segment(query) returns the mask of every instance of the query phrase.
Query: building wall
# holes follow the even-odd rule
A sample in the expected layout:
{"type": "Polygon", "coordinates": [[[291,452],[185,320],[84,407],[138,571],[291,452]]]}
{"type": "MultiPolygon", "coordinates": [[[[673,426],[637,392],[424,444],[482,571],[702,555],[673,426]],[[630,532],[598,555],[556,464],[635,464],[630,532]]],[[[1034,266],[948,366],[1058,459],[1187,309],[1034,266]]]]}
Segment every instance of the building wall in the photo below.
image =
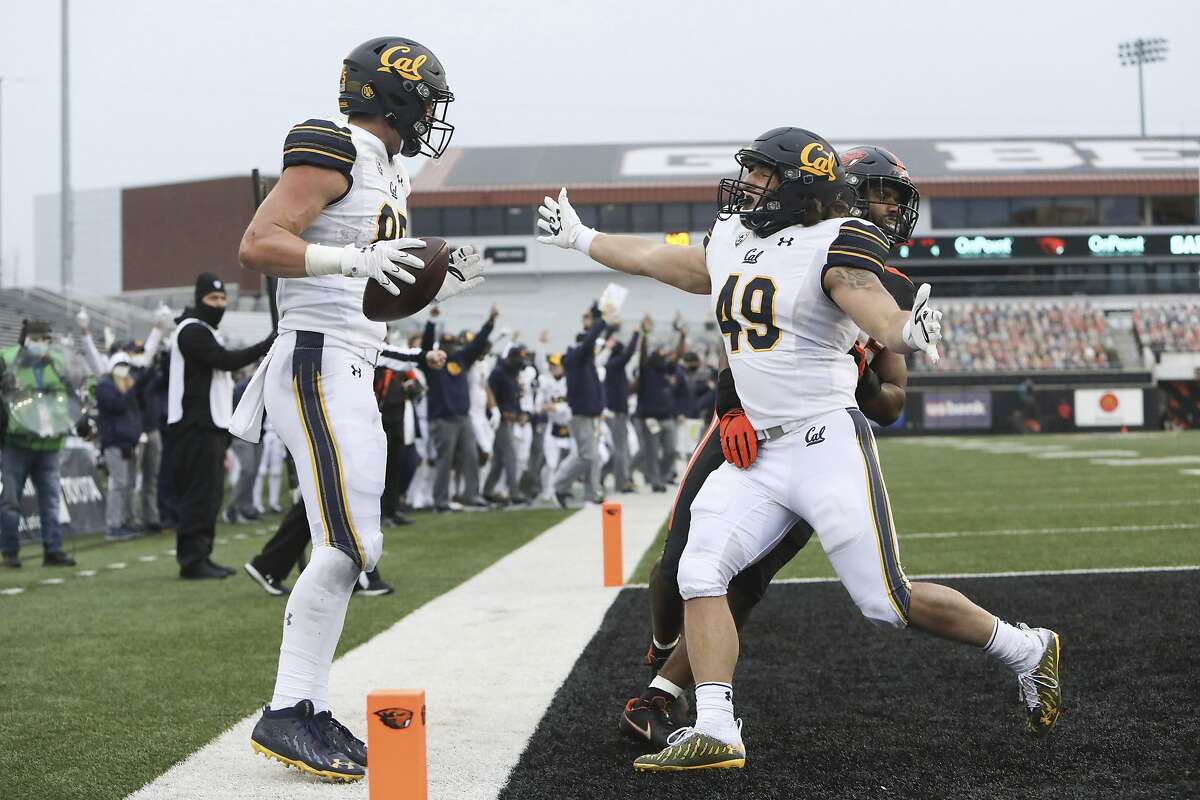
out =
{"type": "MultiPolygon", "coordinates": [[[[122,291],[121,272],[123,244],[121,237],[121,190],[113,188],[77,191],[74,200],[74,248],[72,289],[80,294],[112,295],[122,291]]],[[[61,255],[61,232],[59,195],[40,195],[35,198],[35,285],[55,289],[62,288],[61,255]]]]}

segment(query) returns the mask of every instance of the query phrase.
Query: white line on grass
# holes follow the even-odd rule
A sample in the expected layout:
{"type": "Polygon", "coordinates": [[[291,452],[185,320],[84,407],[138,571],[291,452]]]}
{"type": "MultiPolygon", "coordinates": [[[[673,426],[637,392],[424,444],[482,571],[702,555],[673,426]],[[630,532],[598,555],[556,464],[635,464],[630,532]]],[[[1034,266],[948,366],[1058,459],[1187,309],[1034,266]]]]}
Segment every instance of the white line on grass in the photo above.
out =
{"type": "MultiPolygon", "coordinates": [[[[974,512],[988,511],[993,512],[1026,512],[1036,510],[1056,510],[1076,508],[1124,508],[1190,505],[1200,505],[1200,497],[1168,500],[1139,500],[1104,502],[1072,503],[1058,503],[1037,505],[1023,503],[1019,504],[1015,503],[1002,505],[972,506],[970,510],[974,512]]],[[[962,515],[964,510],[962,505],[926,507],[920,509],[920,514],[949,514],[962,515]]]]}
{"type": "Polygon", "coordinates": [[[1135,457],[1139,455],[1139,451],[1133,450],[1117,450],[1080,450],[1047,452],[1036,454],[1038,459],[1079,459],[1097,457],[1135,457]]]}
{"type": "Polygon", "coordinates": [[[19,587],[13,587],[1,590],[0,591],[0,595],[4,595],[9,596],[17,595],[23,593],[26,589],[19,587]]]}
{"type": "Polygon", "coordinates": [[[1044,535],[1079,533],[1144,532],[1175,530],[1193,530],[1200,529],[1200,523],[1172,523],[1170,524],[1103,526],[1090,526],[1035,528],[1014,528],[1004,529],[928,532],[922,532],[897,535],[901,539],[936,539],[996,536],[1044,535]]]}
{"type": "Polygon", "coordinates": [[[98,574],[97,570],[87,569],[89,570],[79,570],[76,574],[81,577],[93,577],[98,574]]]}
{"type": "Polygon", "coordinates": [[[1192,476],[1200,476],[1200,469],[1182,469],[1178,471],[1182,474],[1192,476]]]}
{"type": "Polygon", "coordinates": [[[145,555],[138,558],[140,562],[148,563],[156,561],[158,557],[154,555],[145,555]]]}
{"type": "Polygon", "coordinates": [[[127,565],[125,562],[116,562],[108,565],[107,566],[108,569],[116,570],[125,569],[127,565]]]}
{"type": "Polygon", "coordinates": [[[66,583],[65,579],[61,578],[48,578],[40,581],[39,580],[39,584],[48,586],[61,585],[66,583]]]}
{"type": "Polygon", "coordinates": [[[1093,464],[1112,466],[1162,466],[1182,464],[1200,463],[1200,456],[1168,456],[1164,457],[1133,458],[1121,459],[1106,459],[1100,458],[1092,460],[1093,464]]]}
{"type": "MultiPolygon", "coordinates": [[[[592,508],[576,513],[449,592],[435,598],[365,644],[344,655],[332,666],[330,702],[339,719],[361,736],[365,729],[365,696],[370,689],[404,686],[425,688],[427,694],[429,797],[441,800],[490,800],[496,797],[557,690],[596,631],[618,593],[602,586],[600,509],[592,508]]],[[[248,738],[259,715],[255,712],[130,797],[139,800],[163,798],[263,800],[327,800],[332,796],[366,800],[367,784],[331,787],[253,755],[248,738]]],[[[669,495],[623,496],[624,560],[628,575],[654,540],[672,499],[669,495]]],[[[273,674],[261,674],[262,693],[269,696],[273,674]]],[[[262,649],[273,649],[272,632],[263,631],[262,649]]]]}

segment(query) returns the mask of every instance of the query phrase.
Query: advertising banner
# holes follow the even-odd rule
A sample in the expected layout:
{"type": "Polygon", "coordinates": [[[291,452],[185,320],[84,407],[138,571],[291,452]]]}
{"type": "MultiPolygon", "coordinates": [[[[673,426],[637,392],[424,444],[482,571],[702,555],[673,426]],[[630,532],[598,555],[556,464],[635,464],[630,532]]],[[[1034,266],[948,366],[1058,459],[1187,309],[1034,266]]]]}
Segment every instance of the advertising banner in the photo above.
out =
{"type": "Polygon", "coordinates": [[[1075,391],[1075,424],[1079,427],[1102,427],[1143,426],[1145,419],[1144,398],[1143,391],[1138,388],[1123,388],[1121,389],[1080,389],[1075,391]]]}
{"type": "Polygon", "coordinates": [[[992,397],[990,392],[982,391],[964,391],[962,392],[927,392],[923,394],[924,412],[924,428],[929,429],[989,429],[992,424],[992,397]]]}
{"type": "MultiPolygon", "coordinates": [[[[104,498],[96,472],[93,454],[89,448],[68,448],[62,451],[60,460],[61,492],[59,507],[59,522],[64,536],[105,531],[105,519],[104,498]]],[[[22,494],[18,536],[22,542],[40,540],[41,523],[36,493],[32,481],[27,481],[22,494]]]]}

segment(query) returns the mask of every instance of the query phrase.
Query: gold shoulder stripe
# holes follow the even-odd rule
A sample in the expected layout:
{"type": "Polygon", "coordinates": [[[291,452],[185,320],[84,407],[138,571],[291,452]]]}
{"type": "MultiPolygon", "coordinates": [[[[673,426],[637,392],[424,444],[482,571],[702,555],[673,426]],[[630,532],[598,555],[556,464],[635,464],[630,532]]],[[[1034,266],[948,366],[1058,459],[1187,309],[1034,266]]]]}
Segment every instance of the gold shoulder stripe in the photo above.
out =
{"type": "Polygon", "coordinates": [[[327,128],[319,126],[305,125],[301,124],[292,127],[291,131],[315,131],[326,134],[340,136],[348,139],[352,138],[350,134],[335,128],[327,128]]]}
{"type": "Polygon", "coordinates": [[[857,237],[868,241],[875,245],[876,249],[880,246],[879,243],[878,237],[865,231],[855,229],[853,230],[844,230],[842,235],[849,236],[857,236],[857,237]]]}
{"type": "Polygon", "coordinates": [[[882,238],[869,230],[855,226],[851,223],[846,223],[841,226],[840,232],[845,233],[852,233],[867,237],[879,243],[886,250],[890,250],[890,245],[882,238]]]}
{"type": "Polygon", "coordinates": [[[284,150],[284,155],[299,152],[306,152],[320,155],[339,160],[348,164],[354,164],[354,160],[339,154],[310,147],[293,147],[284,150]]]}
{"type": "Polygon", "coordinates": [[[884,264],[874,257],[861,252],[830,249],[828,254],[832,255],[836,254],[864,259],[876,265],[881,269],[884,269],[884,264]]]}

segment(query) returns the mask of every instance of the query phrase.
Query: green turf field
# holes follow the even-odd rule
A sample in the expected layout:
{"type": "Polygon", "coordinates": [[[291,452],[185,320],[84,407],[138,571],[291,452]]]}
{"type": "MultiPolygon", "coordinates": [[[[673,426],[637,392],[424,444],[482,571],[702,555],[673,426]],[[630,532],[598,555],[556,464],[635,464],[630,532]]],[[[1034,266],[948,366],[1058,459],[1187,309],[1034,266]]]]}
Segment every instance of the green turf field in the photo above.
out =
{"type": "MultiPolygon", "coordinates": [[[[1200,475],[1182,473],[1186,469],[1200,470],[1200,433],[1170,434],[1164,433],[1021,437],[882,439],[879,449],[900,542],[902,562],[908,575],[1189,565],[1200,565],[1200,475]],[[1109,455],[1108,459],[1173,459],[1196,458],[1196,462],[1116,466],[1094,463],[1091,457],[1041,458],[1038,452],[994,452],[1043,448],[1073,455],[1082,451],[1122,451],[1138,455],[1109,455]]],[[[815,539],[780,573],[780,577],[825,577],[834,574],[815,539]]],[[[666,531],[640,564],[634,579],[645,582],[666,531]]]]}
{"type": "MultiPolygon", "coordinates": [[[[0,647],[0,766],[6,788],[0,795],[25,798],[120,798],[157,776],[271,697],[285,598],[271,598],[241,573],[222,581],[181,582],[173,557],[174,535],[159,535],[119,544],[106,543],[97,536],[68,541],[80,565],[71,569],[42,568],[39,547],[24,548],[25,567],[0,573],[0,590],[24,588],[20,594],[0,595],[3,643],[0,647]],[[64,580],[63,584],[41,585],[46,578],[64,580]],[[97,570],[93,577],[79,577],[78,572],[97,570]]],[[[550,510],[417,516],[417,525],[386,529],[382,573],[398,590],[391,596],[353,599],[338,654],[369,640],[415,608],[464,581],[566,516],[565,512],[550,510]]],[[[214,559],[237,569],[260,549],[279,519],[273,515],[254,525],[220,526],[214,559]]]]}

